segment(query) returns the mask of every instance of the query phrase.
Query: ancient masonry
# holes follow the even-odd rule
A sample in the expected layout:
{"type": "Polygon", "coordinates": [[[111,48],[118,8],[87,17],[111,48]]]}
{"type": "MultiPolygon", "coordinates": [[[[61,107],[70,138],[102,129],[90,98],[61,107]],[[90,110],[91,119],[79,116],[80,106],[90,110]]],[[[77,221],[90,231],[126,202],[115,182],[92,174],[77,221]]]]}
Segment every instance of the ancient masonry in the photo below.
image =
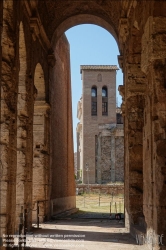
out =
{"type": "Polygon", "coordinates": [[[120,112],[120,109],[116,108],[116,70],[118,70],[117,66],[105,65],[85,65],[81,66],[82,82],[82,86],[83,92],[77,107],[77,116],[80,121],[77,126],[77,159],[78,157],[77,166],[77,177],[85,184],[89,183],[91,184],[95,183],[102,184],[119,181],[123,182],[124,178],[124,138],[122,116],[120,112]]]}
{"type": "MultiPolygon", "coordinates": [[[[148,248],[152,250],[163,250],[166,246],[166,151],[166,1],[158,0],[143,1],[135,0],[116,1],[112,0],[81,0],[77,1],[69,0],[58,1],[48,0],[5,0],[0,2],[0,142],[0,245],[2,234],[13,234],[18,232],[19,220],[19,214],[23,212],[26,217],[26,225],[23,225],[23,230],[27,227],[31,228],[35,215],[36,205],[40,206],[40,221],[48,219],[52,214],[75,207],[75,191],[72,126],[69,45],[63,32],[76,25],[91,23],[102,27],[112,34],[116,41],[119,49],[118,61],[124,75],[123,84],[118,87],[123,100],[121,108],[124,122],[124,175],[125,209],[125,226],[132,232],[135,227],[139,226],[144,227],[145,237],[164,235],[161,245],[148,241],[148,248]]],[[[100,107],[96,106],[94,95],[93,112],[101,112],[100,107]]],[[[95,168],[92,168],[90,180],[95,181],[95,168]]],[[[112,115],[109,124],[116,123],[116,116],[112,115]]],[[[110,132],[106,127],[102,127],[101,133],[110,132]]],[[[96,134],[96,142],[99,137],[99,130],[96,134]]],[[[93,147],[89,143],[89,152],[93,147]]],[[[106,111],[106,103],[102,108],[106,111]]],[[[94,161],[89,167],[95,166],[94,161]]],[[[117,112],[114,107],[113,115],[117,112]]],[[[85,159],[84,166],[89,159],[85,159]]],[[[108,98],[111,96],[108,89],[108,98]]],[[[108,124],[104,120],[102,124],[108,124]]]]}

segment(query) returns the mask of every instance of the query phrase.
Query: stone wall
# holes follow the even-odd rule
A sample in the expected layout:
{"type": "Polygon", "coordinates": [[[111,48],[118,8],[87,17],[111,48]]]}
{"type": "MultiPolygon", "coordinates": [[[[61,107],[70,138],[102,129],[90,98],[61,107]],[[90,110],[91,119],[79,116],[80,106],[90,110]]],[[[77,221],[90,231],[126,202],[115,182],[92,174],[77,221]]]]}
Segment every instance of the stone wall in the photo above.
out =
{"type": "Polygon", "coordinates": [[[100,163],[101,177],[101,181],[102,183],[106,183],[111,181],[111,156],[112,158],[111,153],[111,136],[102,136],[101,139],[101,158],[100,163]]]}
{"type": "Polygon", "coordinates": [[[30,229],[32,222],[36,222],[36,207],[37,201],[40,201],[40,223],[50,217],[50,197],[52,188],[52,198],[61,197],[67,197],[66,206],[63,199],[61,210],[75,206],[75,194],[73,146],[71,102],[70,75],[69,48],[65,37],[60,41],[56,52],[57,62],[57,69],[53,68],[55,64],[55,59],[48,40],[40,24],[40,33],[36,32],[36,28],[38,24],[37,19],[32,17],[32,12],[35,6],[28,1],[18,1],[14,3],[11,0],[0,2],[1,21],[0,30],[1,41],[0,52],[0,70],[1,82],[0,91],[1,95],[0,110],[0,150],[1,154],[0,205],[1,209],[0,218],[0,233],[13,234],[18,232],[19,224],[19,215],[26,212],[27,226],[30,229]],[[61,89],[61,94],[57,88],[56,97],[58,101],[58,94],[64,105],[58,110],[54,101],[53,119],[58,115],[62,124],[59,126],[66,130],[66,134],[55,128],[55,122],[50,134],[50,103],[53,99],[53,96],[49,95],[49,90],[56,91],[57,83],[61,89]],[[57,165],[64,159],[61,179],[62,183],[64,178],[65,185],[61,185],[57,195],[51,183],[55,184],[59,177],[55,167],[50,168],[50,159],[57,165]],[[66,75],[64,79],[65,83],[62,89],[61,78],[58,82],[51,81],[51,70],[55,71],[58,78],[58,69],[63,67],[67,68],[66,75]],[[61,138],[64,143],[57,151],[62,158],[58,158],[58,155],[54,154],[50,158],[51,152],[55,152],[55,150],[50,151],[50,147],[55,146],[50,143],[50,137],[55,138],[57,145],[61,145],[61,138]],[[66,63],[64,67],[63,61],[58,59],[63,53],[67,55],[64,59],[66,63]],[[62,133],[62,137],[58,136],[62,133]]]}
{"type": "MultiPolygon", "coordinates": [[[[162,17],[163,13],[160,12],[161,17],[149,17],[144,29],[144,34],[142,38],[143,49],[142,52],[141,63],[142,71],[147,75],[147,94],[145,97],[144,120],[144,128],[143,141],[144,151],[143,155],[144,165],[143,171],[144,177],[144,198],[143,200],[144,204],[143,209],[147,226],[147,235],[166,234],[166,223],[162,217],[165,213],[166,201],[165,197],[166,187],[166,174],[165,167],[166,163],[165,159],[166,155],[166,104],[166,98],[165,71],[166,63],[165,59],[166,53],[165,49],[166,43],[164,39],[165,35],[164,31],[166,23],[166,17],[162,17]]],[[[164,235],[163,240],[164,247],[166,244],[166,239],[164,235]]],[[[159,9],[155,10],[159,12],[159,9]]]]}
{"type": "Polygon", "coordinates": [[[98,193],[106,194],[123,195],[124,195],[124,186],[123,184],[119,185],[109,184],[104,185],[106,184],[99,185],[101,184],[89,184],[89,188],[88,190],[88,185],[86,184],[77,184],[76,187],[78,189],[78,193],[81,194],[91,192],[89,193],[93,193],[100,194],[98,193]]]}
{"type": "Polygon", "coordinates": [[[119,125],[110,125],[111,128],[104,129],[104,125],[99,127],[101,131],[98,136],[98,153],[96,158],[97,160],[97,183],[101,183],[104,184],[112,182],[123,182],[124,180],[124,139],[123,124],[119,125]],[[103,129],[100,128],[103,127],[103,129]]]}
{"type": "Polygon", "coordinates": [[[115,138],[115,159],[116,157],[115,166],[115,180],[118,181],[122,181],[123,183],[124,179],[124,136],[122,137],[123,136],[119,137],[121,136],[115,138]]]}

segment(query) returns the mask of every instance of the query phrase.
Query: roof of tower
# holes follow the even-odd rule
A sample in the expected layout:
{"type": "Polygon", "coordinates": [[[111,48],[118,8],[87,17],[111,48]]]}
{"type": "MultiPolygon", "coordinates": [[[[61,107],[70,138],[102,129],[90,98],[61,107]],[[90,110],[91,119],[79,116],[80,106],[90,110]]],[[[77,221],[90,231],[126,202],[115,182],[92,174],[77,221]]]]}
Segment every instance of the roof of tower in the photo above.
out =
{"type": "Polygon", "coordinates": [[[80,73],[82,73],[82,70],[119,70],[119,68],[115,65],[80,65],[80,73]]]}

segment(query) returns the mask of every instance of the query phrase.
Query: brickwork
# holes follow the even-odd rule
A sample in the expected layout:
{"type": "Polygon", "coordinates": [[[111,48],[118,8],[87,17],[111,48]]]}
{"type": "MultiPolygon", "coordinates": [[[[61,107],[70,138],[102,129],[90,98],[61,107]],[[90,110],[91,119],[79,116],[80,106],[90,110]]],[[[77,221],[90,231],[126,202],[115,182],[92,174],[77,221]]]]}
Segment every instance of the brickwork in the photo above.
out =
{"type": "Polygon", "coordinates": [[[121,146],[115,143],[115,137],[123,136],[123,124],[120,130],[122,135],[118,134],[117,121],[117,112],[119,112],[116,106],[116,70],[119,69],[115,66],[108,66],[83,65],[81,69],[83,84],[83,95],[78,104],[78,118],[81,120],[77,127],[77,134],[79,137],[79,149],[77,153],[80,160],[80,167],[82,174],[79,178],[85,183],[106,183],[118,181],[123,181],[124,179],[123,175],[124,171],[123,159],[124,155],[122,150],[119,160],[118,161],[119,148],[123,147],[123,141],[121,146]],[[92,102],[97,100],[97,111],[94,115],[92,112],[92,102]],[[97,93],[97,97],[92,97],[91,89],[96,86],[97,93]],[[106,102],[107,107],[106,114],[103,114],[102,108],[103,102],[106,102]],[[106,87],[107,92],[106,97],[102,97],[102,90],[106,87]],[[86,170],[88,165],[88,171],[86,170]]]}
{"type": "Polygon", "coordinates": [[[96,166],[95,159],[95,136],[99,134],[99,123],[103,124],[116,123],[116,70],[105,70],[101,69],[97,70],[93,70],[85,69],[87,70],[82,70],[83,98],[83,156],[83,183],[87,183],[87,173],[85,169],[86,162],[88,163],[89,169],[89,183],[96,183],[95,176],[95,170],[96,166]],[[91,89],[93,86],[97,86],[97,116],[91,116],[91,89]],[[102,116],[102,87],[107,86],[108,90],[108,116],[102,116]],[[99,83],[97,78],[100,73],[102,76],[102,81],[99,83]]]}

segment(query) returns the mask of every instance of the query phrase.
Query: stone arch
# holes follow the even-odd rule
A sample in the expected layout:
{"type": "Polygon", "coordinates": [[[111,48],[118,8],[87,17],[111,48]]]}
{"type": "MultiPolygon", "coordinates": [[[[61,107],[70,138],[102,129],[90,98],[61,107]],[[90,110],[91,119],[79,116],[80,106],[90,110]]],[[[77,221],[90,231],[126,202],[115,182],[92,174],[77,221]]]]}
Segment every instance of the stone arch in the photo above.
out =
{"type": "Polygon", "coordinates": [[[66,30],[73,27],[77,25],[84,24],[92,24],[97,25],[107,30],[115,39],[118,45],[118,36],[116,32],[113,24],[106,21],[102,18],[95,15],[85,14],[80,14],[68,18],[65,20],[58,26],[53,35],[51,44],[52,44],[53,48],[55,46],[58,40],[66,30]]]}
{"type": "MultiPolygon", "coordinates": [[[[44,73],[41,65],[38,63],[36,66],[34,76],[34,95],[35,99],[34,104],[33,129],[33,190],[32,199],[33,207],[36,210],[38,204],[40,208],[40,222],[44,220],[46,211],[46,206],[47,206],[46,202],[41,202],[47,199],[48,190],[47,189],[48,177],[47,173],[48,169],[48,156],[47,152],[48,148],[48,115],[49,105],[45,101],[45,88],[44,73]]],[[[36,223],[36,211],[32,211],[32,221],[36,223]]]]}
{"type": "Polygon", "coordinates": [[[24,207],[25,199],[25,193],[24,189],[25,189],[24,183],[25,179],[26,151],[26,137],[27,133],[26,129],[26,125],[28,117],[27,111],[26,84],[26,72],[27,66],[26,55],[25,38],[24,33],[23,24],[21,21],[19,29],[19,66],[20,64],[19,73],[18,89],[17,110],[17,166],[16,187],[16,219],[17,229],[19,226],[19,215],[21,212],[21,207],[24,207]]]}

